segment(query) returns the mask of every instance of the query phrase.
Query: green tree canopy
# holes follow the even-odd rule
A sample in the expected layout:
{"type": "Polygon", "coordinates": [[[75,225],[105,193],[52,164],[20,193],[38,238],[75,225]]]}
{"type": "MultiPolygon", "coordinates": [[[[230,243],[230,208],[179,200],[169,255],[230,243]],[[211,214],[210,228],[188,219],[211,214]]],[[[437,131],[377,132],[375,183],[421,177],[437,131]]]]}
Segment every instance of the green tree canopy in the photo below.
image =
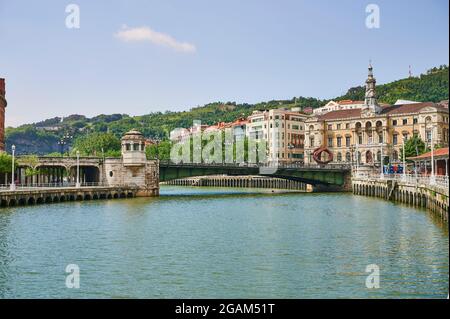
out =
{"type": "Polygon", "coordinates": [[[107,156],[114,156],[120,155],[121,143],[120,139],[112,134],[108,133],[101,133],[97,132],[95,133],[91,133],[85,136],[78,137],[75,141],[73,147],[72,153],[79,151],[82,156],[98,156],[102,154],[102,149],[106,157],[107,156]]]}
{"type": "Polygon", "coordinates": [[[11,172],[12,168],[12,156],[4,152],[0,153],[0,173],[7,173],[11,172]]]}
{"type": "MultiPolygon", "coordinates": [[[[420,155],[426,152],[426,147],[424,142],[418,135],[414,135],[414,136],[406,141],[405,146],[405,156],[406,158],[420,155]]],[[[403,159],[403,148],[401,148],[400,151],[400,159],[403,159]]]]}

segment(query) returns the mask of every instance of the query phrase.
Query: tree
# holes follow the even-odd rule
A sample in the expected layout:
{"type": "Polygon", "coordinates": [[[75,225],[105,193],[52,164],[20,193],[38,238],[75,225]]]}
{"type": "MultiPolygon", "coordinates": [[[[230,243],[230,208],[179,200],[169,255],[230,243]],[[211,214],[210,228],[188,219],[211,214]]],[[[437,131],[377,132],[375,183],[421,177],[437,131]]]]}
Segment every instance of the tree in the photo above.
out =
{"type": "Polygon", "coordinates": [[[100,133],[92,133],[85,136],[78,137],[75,141],[73,146],[72,153],[79,151],[81,155],[87,156],[92,155],[96,156],[100,155],[103,150],[105,156],[117,156],[118,153],[120,157],[121,141],[117,137],[112,134],[108,133],[100,133]]]}
{"type": "Polygon", "coordinates": [[[2,153],[0,153],[0,173],[10,173],[12,169],[12,156],[4,152],[2,153]]]}
{"type": "Polygon", "coordinates": [[[25,176],[29,177],[34,176],[39,174],[40,172],[36,167],[39,163],[39,158],[35,155],[26,155],[17,159],[18,164],[19,164],[26,167],[25,170],[25,176]]]}
{"type": "MultiPolygon", "coordinates": [[[[418,156],[426,152],[426,146],[425,144],[418,135],[414,135],[414,136],[406,141],[405,146],[405,158],[411,157],[418,156]]],[[[400,159],[403,160],[403,146],[400,150],[400,159]]]]}
{"type": "Polygon", "coordinates": [[[155,159],[157,158],[161,160],[168,160],[170,159],[170,155],[171,143],[169,140],[165,140],[158,143],[159,144],[154,144],[149,146],[145,148],[146,153],[146,157],[149,159],[155,159]]]}

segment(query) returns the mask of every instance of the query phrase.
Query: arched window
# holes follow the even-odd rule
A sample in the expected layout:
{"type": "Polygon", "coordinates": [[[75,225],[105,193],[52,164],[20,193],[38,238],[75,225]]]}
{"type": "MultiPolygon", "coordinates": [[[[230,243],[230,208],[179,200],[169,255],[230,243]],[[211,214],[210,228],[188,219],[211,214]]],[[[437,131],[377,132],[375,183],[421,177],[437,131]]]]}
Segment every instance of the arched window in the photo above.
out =
{"type": "Polygon", "coordinates": [[[373,163],[373,156],[371,151],[367,151],[365,155],[366,155],[366,163],[373,163]]]}
{"type": "Polygon", "coordinates": [[[341,162],[342,160],[342,154],[339,152],[338,151],[336,158],[337,158],[337,162],[341,162]]]}
{"type": "Polygon", "coordinates": [[[351,153],[350,152],[346,152],[346,162],[351,162],[351,153]]]}

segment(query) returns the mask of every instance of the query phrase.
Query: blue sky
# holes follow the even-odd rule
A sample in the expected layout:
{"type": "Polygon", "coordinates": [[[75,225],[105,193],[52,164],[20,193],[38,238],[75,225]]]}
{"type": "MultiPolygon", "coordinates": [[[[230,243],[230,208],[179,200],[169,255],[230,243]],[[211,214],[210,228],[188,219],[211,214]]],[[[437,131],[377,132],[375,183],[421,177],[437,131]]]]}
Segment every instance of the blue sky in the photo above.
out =
{"type": "Polygon", "coordinates": [[[93,116],[98,114],[125,113],[133,115],[145,114],[153,111],[182,110],[214,101],[254,102],[303,96],[330,98],[343,94],[349,87],[363,84],[366,77],[368,60],[372,59],[378,84],[406,77],[409,64],[416,75],[434,66],[448,63],[449,50],[448,35],[448,0],[388,1],[330,0],[300,1],[237,0],[217,1],[207,0],[121,1],[93,0],[50,1],[0,0],[0,77],[6,78],[8,103],[6,124],[15,126],[56,116],[64,116],[75,113],[93,116]],[[80,6],[80,29],[67,29],[65,23],[66,15],[65,8],[71,2],[80,6]],[[364,9],[372,2],[380,7],[380,29],[368,29],[365,24],[367,14],[364,9]]]}

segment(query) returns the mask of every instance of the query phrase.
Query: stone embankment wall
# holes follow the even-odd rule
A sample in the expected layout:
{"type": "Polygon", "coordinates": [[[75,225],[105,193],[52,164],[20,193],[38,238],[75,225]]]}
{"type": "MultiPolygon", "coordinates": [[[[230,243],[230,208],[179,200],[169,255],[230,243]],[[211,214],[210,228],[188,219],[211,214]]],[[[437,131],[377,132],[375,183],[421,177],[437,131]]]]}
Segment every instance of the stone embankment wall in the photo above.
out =
{"type": "Polygon", "coordinates": [[[352,182],[352,189],[354,194],[359,195],[377,197],[398,202],[403,203],[417,207],[423,207],[439,215],[440,217],[448,222],[448,211],[449,199],[448,188],[417,183],[402,182],[401,180],[390,180],[363,178],[354,178],[352,182]]]}
{"type": "Polygon", "coordinates": [[[301,182],[277,178],[273,178],[256,176],[205,176],[203,177],[196,177],[180,179],[176,179],[161,183],[161,184],[166,185],[189,186],[221,187],[265,188],[274,189],[282,189],[304,191],[311,191],[311,188],[306,184],[301,182]]]}

